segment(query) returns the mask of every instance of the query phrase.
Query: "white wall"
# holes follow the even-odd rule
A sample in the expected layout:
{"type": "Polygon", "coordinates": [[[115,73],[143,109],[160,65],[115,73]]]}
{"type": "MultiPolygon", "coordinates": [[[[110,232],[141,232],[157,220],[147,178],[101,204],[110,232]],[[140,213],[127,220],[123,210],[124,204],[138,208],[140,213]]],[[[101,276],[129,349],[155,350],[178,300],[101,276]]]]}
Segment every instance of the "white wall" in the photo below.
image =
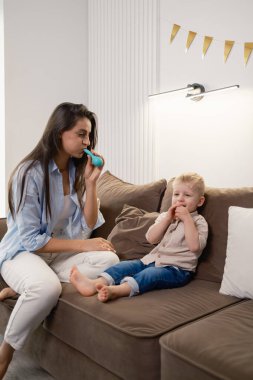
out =
{"type": "Polygon", "coordinates": [[[159,68],[157,64],[157,38],[159,30],[159,9],[157,0],[89,0],[89,7],[89,100],[90,108],[97,113],[99,124],[99,138],[98,151],[104,155],[106,162],[106,166],[112,173],[129,182],[141,183],[154,180],[155,160],[153,126],[149,123],[148,94],[157,90],[157,73],[159,68]]]}
{"type": "MultiPolygon", "coordinates": [[[[198,102],[186,101],[181,93],[160,101],[156,100],[155,104],[158,110],[154,127],[157,133],[157,146],[158,152],[157,177],[171,177],[181,172],[190,170],[199,171],[206,179],[207,184],[211,186],[253,186],[253,55],[245,68],[243,43],[253,41],[253,26],[252,22],[253,4],[252,0],[243,0],[239,2],[235,0],[190,0],[160,0],[160,91],[176,89],[196,82],[204,85],[207,91],[221,87],[239,84],[241,89],[231,92],[217,93],[198,102]],[[225,65],[223,59],[224,39],[237,41],[225,65]],[[204,35],[214,36],[214,40],[203,61],[201,57],[204,35]],[[189,29],[198,33],[187,54],[185,54],[185,45],[189,29]],[[170,34],[173,23],[179,24],[182,28],[171,45],[169,43],[170,34]]],[[[154,112],[154,101],[150,106],[154,112]]]]}
{"type": "Polygon", "coordinates": [[[64,101],[88,103],[88,26],[87,22],[88,4],[86,0],[4,0],[5,46],[5,83],[6,121],[6,183],[8,180],[10,173],[16,165],[34,146],[40,137],[47,121],[54,108],[60,103],[64,101]]]}

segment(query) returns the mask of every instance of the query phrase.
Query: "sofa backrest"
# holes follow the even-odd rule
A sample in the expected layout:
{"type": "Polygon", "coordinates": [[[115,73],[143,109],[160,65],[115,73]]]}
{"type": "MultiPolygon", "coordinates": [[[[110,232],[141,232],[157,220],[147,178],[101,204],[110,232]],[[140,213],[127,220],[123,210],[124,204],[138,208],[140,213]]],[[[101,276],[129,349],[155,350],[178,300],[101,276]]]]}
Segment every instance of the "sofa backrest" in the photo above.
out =
{"type": "Polygon", "coordinates": [[[1,241],[3,237],[7,230],[6,218],[0,218],[0,241],[1,241]]]}
{"type": "MultiPolygon", "coordinates": [[[[221,282],[224,270],[227,243],[228,227],[228,208],[231,206],[236,206],[248,208],[253,208],[253,187],[231,188],[216,188],[208,187],[205,194],[206,200],[203,206],[199,209],[199,213],[203,215],[208,223],[209,229],[209,233],[207,245],[200,259],[196,277],[200,279],[208,280],[217,282],[221,282]]],[[[166,211],[171,204],[173,179],[168,182],[168,185],[163,198],[160,211],[166,211]]]]}

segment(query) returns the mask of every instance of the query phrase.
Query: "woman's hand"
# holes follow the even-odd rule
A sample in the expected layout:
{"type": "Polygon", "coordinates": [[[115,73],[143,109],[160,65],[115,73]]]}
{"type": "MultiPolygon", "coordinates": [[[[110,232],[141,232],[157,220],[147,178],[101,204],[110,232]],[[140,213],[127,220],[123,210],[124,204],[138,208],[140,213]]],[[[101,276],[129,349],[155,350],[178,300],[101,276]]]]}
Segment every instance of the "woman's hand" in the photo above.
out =
{"type": "Polygon", "coordinates": [[[85,169],[84,176],[86,184],[86,185],[90,183],[92,184],[96,183],[101,173],[105,163],[105,161],[103,157],[92,150],[91,151],[92,153],[97,156],[101,157],[103,161],[103,165],[99,167],[92,165],[92,160],[90,156],[87,156],[87,163],[85,169]]]}
{"type": "Polygon", "coordinates": [[[116,252],[114,247],[111,242],[105,239],[101,238],[93,238],[91,239],[83,240],[83,245],[82,250],[85,251],[111,251],[116,252]]]}
{"type": "Polygon", "coordinates": [[[44,246],[35,252],[40,253],[50,253],[73,252],[73,253],[89,251],[109,251],[116,252],[114,247],[112,243],[106,239],[100,238],[95,238],[83,240],[79,239],[58,239],[52,237],[45,246],[44,246]]]}

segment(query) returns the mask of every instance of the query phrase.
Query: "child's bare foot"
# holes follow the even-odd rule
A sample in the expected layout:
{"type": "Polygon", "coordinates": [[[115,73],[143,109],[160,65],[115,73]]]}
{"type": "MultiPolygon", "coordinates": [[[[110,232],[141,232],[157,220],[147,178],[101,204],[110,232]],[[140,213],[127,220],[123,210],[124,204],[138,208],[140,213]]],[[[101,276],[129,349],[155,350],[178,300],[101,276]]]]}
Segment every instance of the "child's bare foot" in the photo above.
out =
{"type": "Polygon", "coordinates": [[[12,288],[8,287],[6,288],[4,288],[0,293],[0,301],[2,301],[7,298],[10,298],[16,296],[16,293],[12,288]]]}
{"type": "Polygon", "coordinates": [[[129,296],[131,289],[128,283],[126,281],[125,283],[118,285],[107,286],[107,285],[102,286],[98,286],[96,287],[98,292],[98,300],[100,300],[102,302],[106,302],[120,297],[129,296]]]}
{"type": "Polygon", "coordinates": [[[98,290],[98,300],[102,302],[106,302],[114,298],[118,298],[113,296],[116,294],[114,293],[112,288],[115,286],[105,286],[107,285],[103,286],[98,290]]]}
{"type": "Polygon", "coordinates": [[[70,273],[70,281],[74,287],[78,290],[78,292],[84,296],[91,296],[97,293],[96,285],[101,284],[105,285],[106,281],[104,278],[100,277],[97,279],[90,279],[81,273],[80,272],[76,266],[73,266],[70,273]]]}

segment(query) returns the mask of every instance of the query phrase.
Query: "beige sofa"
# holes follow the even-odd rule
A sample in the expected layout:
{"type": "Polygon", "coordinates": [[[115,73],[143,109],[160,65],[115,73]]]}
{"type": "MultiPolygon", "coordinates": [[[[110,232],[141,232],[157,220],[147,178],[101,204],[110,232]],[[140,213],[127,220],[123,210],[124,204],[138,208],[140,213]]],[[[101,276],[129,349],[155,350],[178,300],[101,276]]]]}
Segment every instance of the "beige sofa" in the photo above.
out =
{"type": "MultiPolygon", "coordinates": [[[[25,348],[40,364],[58,380],[126,379],[130,380],[187,379],[239,379],[248,380],[253,378],[253,301],[223,295],[219,293],[224,267],[227,239],[228,206],[233,205],[249,208],[253,207],[253,188],[229,189],[208,188],[206,192],[206,202],[200,211],[208,222],[210,231],[207,246],[200,262],[197,273],[192,282],[184,287],[176,289],[155,291],[136,297],[119,299],[105,304],[98,301],[96,296],[85,298],[78,294],[70,284],[64,284],[62,294],[57,305],[45,321],[32,335],[25,348]]],[[[153,248],[145,240],[145,231],[154,220],[159,212],[167,209],[171,201],[172,186],[164,180],[145,185],[136,185],[128,184],[107,172],[101,176],[98,186],[98,193],[106,222],[93,236],[109,236],[114,243],[121,259],[129,259],[140,257],[153,248]]],[[[7,300],[0,304],[0,331],[3,332],[15,300],[7,300]]],[[[6,229],[5,220],[1,220],[1,237],[6,229]]],[[[0,286],[6,286],[1,279],[0,286]]]]}

